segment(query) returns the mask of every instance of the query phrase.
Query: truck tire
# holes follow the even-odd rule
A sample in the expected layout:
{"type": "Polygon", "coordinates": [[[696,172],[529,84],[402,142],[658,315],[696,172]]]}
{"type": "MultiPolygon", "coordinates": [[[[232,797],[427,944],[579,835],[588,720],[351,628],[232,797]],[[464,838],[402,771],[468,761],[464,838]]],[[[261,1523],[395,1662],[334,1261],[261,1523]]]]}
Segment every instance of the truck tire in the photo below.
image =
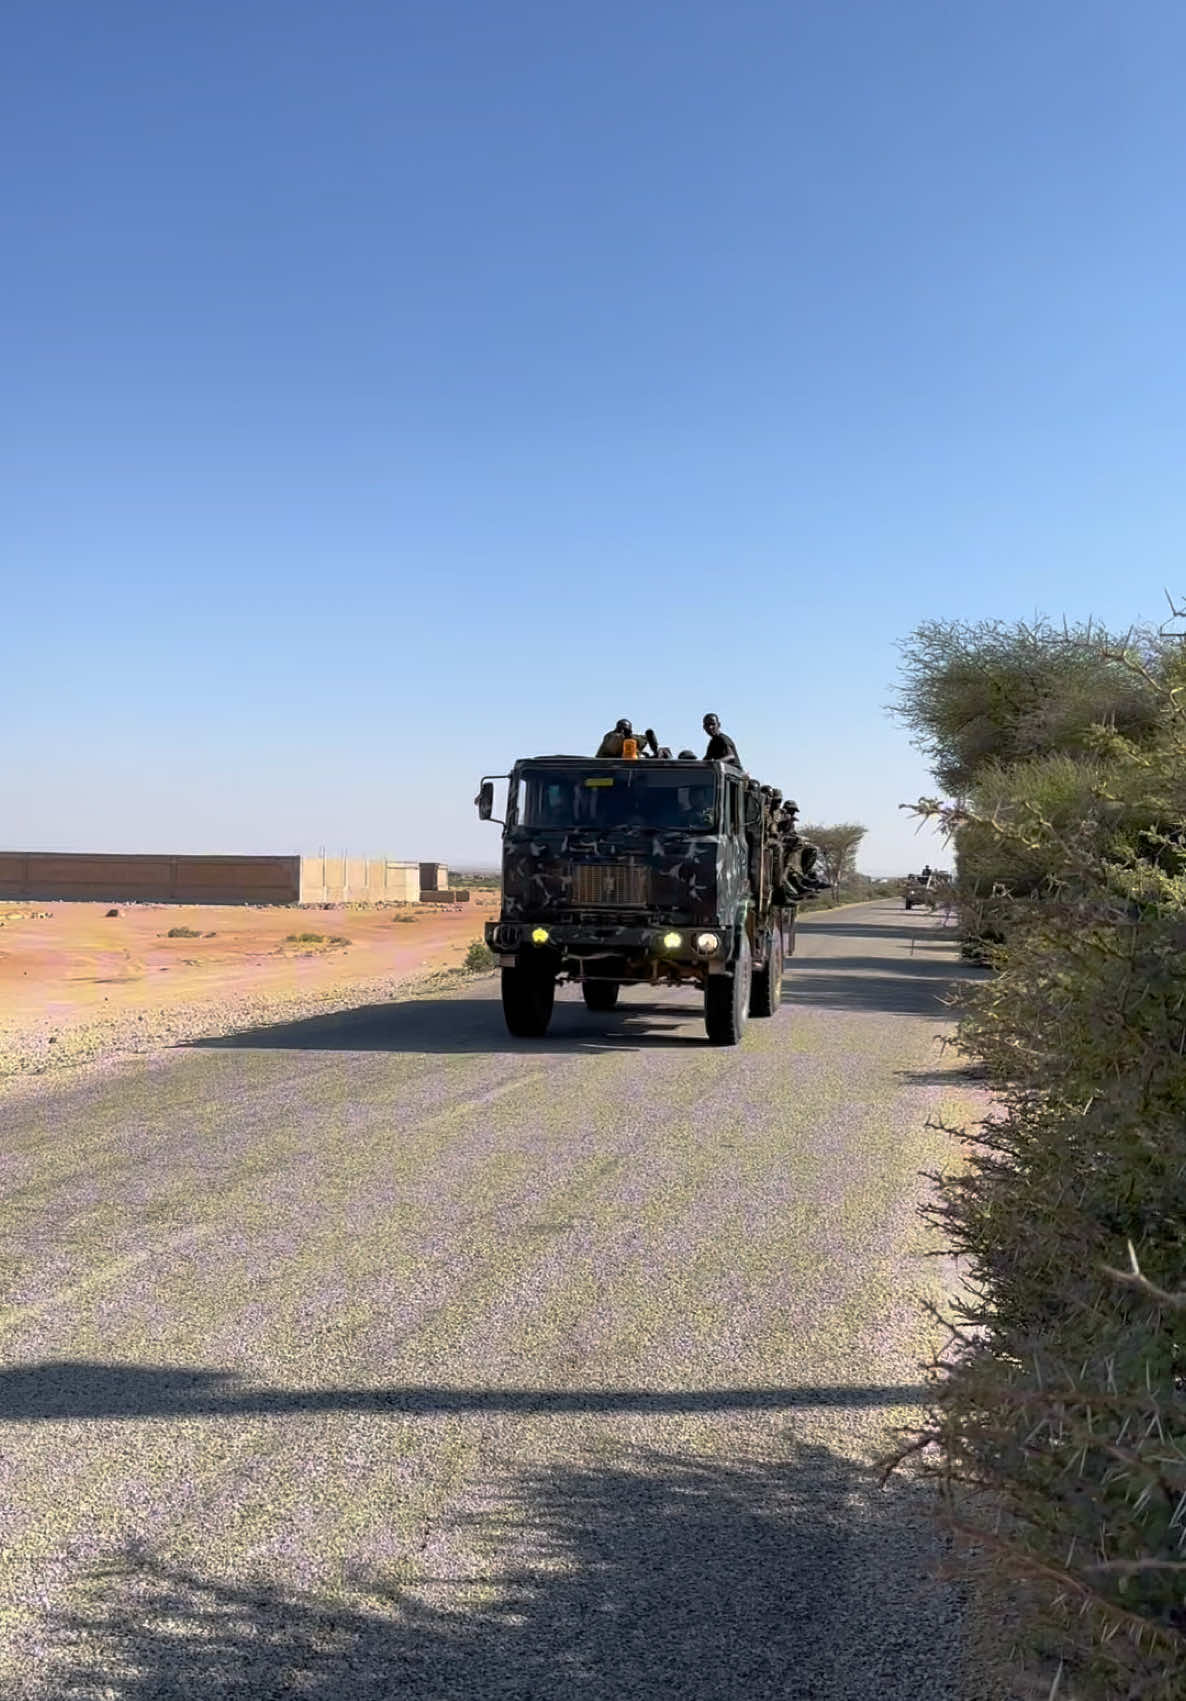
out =
{"type": "Polygon", "coordinates": [[[771,936],[765,966],[752,969],[749,1013],[753,1018],[772,1017],[780,1005],[782,992],[783,958],[781,934],[776,929],[771,936]]]}
{"type": "Polygon", "coordinates": [[[610,1012],[617,1006],[621,986],[616,982],[599,981],[582,982],[582,992],[587,1009],[593,1012],[610,1012]]]}
{"type": "Polygon", "coordinates": [[[744,1032],[749,1009],[752,959],[748,938],[743,934],[732,974],[726,975],[709,975],[705,987],[705,1025],[710,1044],[732,1046],[739,1042],[744,1032]]]}
{"type": "Polygon", "coordinates": [[[527,1038],[542,1037],[547,1031],[553,1011],[556,984],[554,974],[540,972],[538,967],[503,967],[501,974],[501,990],[502,1006],[507,1029],[514,1037],[527,1038]]]}

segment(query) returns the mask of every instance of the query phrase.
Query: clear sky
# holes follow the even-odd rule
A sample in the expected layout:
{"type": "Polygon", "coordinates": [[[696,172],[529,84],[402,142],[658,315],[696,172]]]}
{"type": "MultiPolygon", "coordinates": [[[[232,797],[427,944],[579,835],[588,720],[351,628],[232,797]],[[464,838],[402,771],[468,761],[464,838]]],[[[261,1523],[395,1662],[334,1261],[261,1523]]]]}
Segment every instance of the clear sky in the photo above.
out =
{"type": "Polygon", "coordinates": [[[1163,587],[1186,592],[1186,5],[1125,0],[606,0],[579,6],[548,0],[201,0],[9,0],[0,53],[0,300],[0,710],[5,730],[0,842],[9,849],[338,850],[495,861],[498,841],[472,810],[477,778],[521,754],[588,749],[624,713],[678,749],[715,709],[752,772],[796,795],[807,820],[864,820],[870,871],[902,871],[923,858],[898,804],[930,788],[922,763],[886,714],[900,638],[922,618],[1093,614],[1119,625],[1163,613],[1163,587]]]}

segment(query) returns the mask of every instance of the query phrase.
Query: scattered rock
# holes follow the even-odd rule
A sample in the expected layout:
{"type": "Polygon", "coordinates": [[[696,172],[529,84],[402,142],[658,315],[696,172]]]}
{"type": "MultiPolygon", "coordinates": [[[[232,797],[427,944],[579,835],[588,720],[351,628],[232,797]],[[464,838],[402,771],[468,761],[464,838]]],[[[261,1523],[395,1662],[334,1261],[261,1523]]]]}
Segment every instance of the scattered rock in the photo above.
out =
{"type": "Polygon", "coordinates": [[[106,912],[106,918],[117,918],[120,914],[120,910],[113,908],[106,912]]]}

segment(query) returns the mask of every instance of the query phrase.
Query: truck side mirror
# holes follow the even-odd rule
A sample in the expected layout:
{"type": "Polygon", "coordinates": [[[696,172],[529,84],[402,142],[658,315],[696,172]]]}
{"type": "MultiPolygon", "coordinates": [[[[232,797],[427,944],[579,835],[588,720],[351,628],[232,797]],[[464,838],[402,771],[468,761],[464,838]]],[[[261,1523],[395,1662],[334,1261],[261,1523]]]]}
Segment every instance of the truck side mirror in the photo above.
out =
{"type": "Polygon", "coordinates": [[[492,820],[494,803],[494,787],[492,781],[488,780],[482,783],[476,801],[480,819],[487,821],[492,820]]]}

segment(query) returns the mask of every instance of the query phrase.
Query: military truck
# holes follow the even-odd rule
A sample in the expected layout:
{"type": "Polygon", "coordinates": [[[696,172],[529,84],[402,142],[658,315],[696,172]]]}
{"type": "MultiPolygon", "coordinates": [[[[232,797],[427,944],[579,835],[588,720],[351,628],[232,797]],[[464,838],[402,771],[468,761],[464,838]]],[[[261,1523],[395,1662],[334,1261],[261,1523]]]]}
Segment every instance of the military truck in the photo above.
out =
{"type": "Polygon", "coordinates": [[[920,876],[909,874],[903,884],[903,892],[904,906],[907,911],[911,910],[916,906],[924,905],[933,911],[937,902],[934,877],[929,875],[925,880],[920,876]]]}
{"type": "Polygon", "coordinates": [[[778,844],[762,789],[736,766],[726,761],[592,758],[558,755],[519,760],[508,775],[484,776],[476,801],[480,817],[503,826],[503,885],[500,917],[486,924],[486,940],[500,966],[502,1003],[507,1028],[519,1038],[546,1034],[559,982],[578,982],[589,1011],[613,1010],[624,984],[692,985],[702,991],[707,1034],[712,1044],[735,1045],[743,1035],[748,1016],[772,1017],[781,1000],[784,957],[793,953],[795,906],[790,889],[778,884],[778,844]],[[507,780],[505,817],[494,816],[494,781],[507,780]]]}

